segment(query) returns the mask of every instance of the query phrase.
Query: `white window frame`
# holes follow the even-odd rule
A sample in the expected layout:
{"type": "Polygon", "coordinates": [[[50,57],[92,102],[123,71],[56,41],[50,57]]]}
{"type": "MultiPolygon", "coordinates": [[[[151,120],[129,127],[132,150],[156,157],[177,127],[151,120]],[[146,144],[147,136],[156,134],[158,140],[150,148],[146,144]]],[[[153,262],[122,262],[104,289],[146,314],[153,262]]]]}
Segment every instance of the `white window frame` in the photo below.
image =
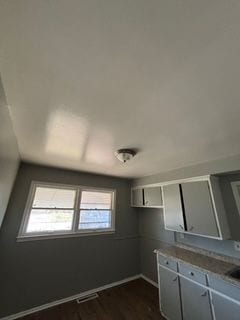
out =
{"type": "Polygon", "coordinates": [[[231,183],[232,189],[235,200],[239,215],[240,215],[240,196],[238,192],[237,187],[240,186],[240,181],[234,181],[232,182],[231,183]]]}
{"type": "Polygon", "coordinates": [[[48,183],[36,181],[32,181],[31,184],[26,204],[22,220],[17,238],[17,241],[36,240],[47,239],[51,239],[65,237],[86,236],[93,235],[108,234],[115,233],[115,218],[116,190],[112,189],[91,187],[78,185],[73,185],[54,183],[48,183]],[[74,211],[73,218],[72,226],[71,230],[55,231],[31,232],[26,232],[31,212],[34,199],[35,193],[37,187],[53,188],[69,190],[75,190],[76,192],[74,202],[74,206],[72,210],[74,211]],[[83,229],[78,229],[80,215],[80,211],[86,209],[80,209],[81,197],[83,191],[104,192],[111,193],[111,228],[83,229]]]}

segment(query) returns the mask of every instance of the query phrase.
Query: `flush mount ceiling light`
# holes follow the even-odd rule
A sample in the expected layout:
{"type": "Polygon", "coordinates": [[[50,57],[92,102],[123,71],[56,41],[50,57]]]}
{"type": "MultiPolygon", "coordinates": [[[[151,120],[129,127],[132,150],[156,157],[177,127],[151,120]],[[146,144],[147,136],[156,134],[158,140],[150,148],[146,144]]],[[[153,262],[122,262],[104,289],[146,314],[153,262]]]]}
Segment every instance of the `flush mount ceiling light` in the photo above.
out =
{"type": "Polygon", "coordinates": [[[124,163],[128,161],[133,158],[136,154],[136,151],[132,149],[120,149],[115,152],[115,155],[119,161],[124,162],[124,163]]]}

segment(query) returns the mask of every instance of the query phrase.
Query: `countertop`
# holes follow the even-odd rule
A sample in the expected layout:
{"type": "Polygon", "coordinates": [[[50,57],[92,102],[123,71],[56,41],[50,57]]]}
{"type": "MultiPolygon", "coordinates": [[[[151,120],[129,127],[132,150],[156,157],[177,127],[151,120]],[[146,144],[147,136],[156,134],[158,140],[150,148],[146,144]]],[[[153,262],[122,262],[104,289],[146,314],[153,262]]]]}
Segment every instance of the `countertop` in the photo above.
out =
{"type": "Polygon", "coordinates": [[[224,280],[232,284],[240,287],[240,280],[235,279],[226,274],[227,273],[238,266],[239,266],[240,262],[238,260],[229,258],[229,261],[227,261],[228,257],[217,255],[213,253],[203,250],[191,247],[174,245],[172,245],[160,249],[156,249],[155,252],[160,254],[166,257],[171,257],[181,262],[189,264],[198,269],[206,273],[221,277],[224,280]]]}

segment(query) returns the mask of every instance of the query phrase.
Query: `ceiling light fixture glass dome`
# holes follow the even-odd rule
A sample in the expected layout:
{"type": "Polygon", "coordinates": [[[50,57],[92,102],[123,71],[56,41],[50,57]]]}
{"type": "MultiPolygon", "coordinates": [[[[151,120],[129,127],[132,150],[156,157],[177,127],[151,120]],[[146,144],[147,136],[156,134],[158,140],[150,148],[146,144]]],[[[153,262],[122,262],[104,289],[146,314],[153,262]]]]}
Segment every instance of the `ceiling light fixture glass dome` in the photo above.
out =
{"type": "Polygon", "coordinates": [[[120,149],[115,152],[115,155],[119,161],[124,162],[124,163],[130,160],[136,155],[136,151],[133,149],[120,149]]]}

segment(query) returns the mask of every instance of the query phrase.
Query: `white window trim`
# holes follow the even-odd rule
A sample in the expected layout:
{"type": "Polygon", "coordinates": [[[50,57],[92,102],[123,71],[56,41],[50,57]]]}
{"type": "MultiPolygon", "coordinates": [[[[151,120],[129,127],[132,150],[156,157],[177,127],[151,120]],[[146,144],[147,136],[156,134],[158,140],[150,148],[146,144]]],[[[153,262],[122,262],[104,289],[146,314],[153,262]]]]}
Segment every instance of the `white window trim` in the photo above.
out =
{"type": "Polygon", "coordinates": [[[49,183],[37,181],[32,181],[31,184],[24,212],[17,239],[18,242],[35,240],[48,239],[53,239],[65,237],[74,237],[95,235],[110,234],[115,233],[115,222],[116,200],[116,190],[114,189],[93,187],[77,185],[73,185],[54,183],[49,183]],[[55,188],[75,190],[76,194],[74,201],[74,213],[72,226],[71,230],[56,231],[48,232],[47,231],[41,232],[26,233],[27,226],[32,208],[32,204],[34,199],[35,191],[37,187],[55,188]],[[111,214],[111,228],[105,228],[81,230],[78,229],[78,226],[80,214],[80,207],[81,197],[82,191],[86,191],[107,192],[112,193],[111,214]]]}
{"type": "Polygon", "coordinates": [[[240,181],[233,181],[235,182],[231,182],[232,189],[235,200],[239,215],[240,215],[240,196],[238,192],[237,187],[240,186],[240,181]]]}

